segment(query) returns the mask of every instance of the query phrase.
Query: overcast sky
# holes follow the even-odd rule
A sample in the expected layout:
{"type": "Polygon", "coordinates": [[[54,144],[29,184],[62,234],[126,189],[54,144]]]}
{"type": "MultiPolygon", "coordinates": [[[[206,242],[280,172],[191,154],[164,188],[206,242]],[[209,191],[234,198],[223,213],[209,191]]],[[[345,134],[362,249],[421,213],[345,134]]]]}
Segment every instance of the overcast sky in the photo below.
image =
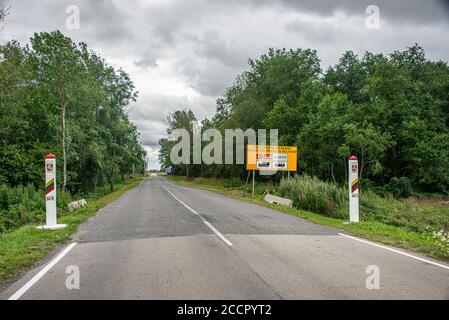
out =
{"type": "Polygon", "coordinates": [[[129,117],[137,126],[141,135],[141,141],[148,151],[152,168],[160,168],[157,162],[158,140],[165,135],[165,120],[168,114],[180,108],[191,108],[200,120],[215,113],[215,101],[233,82],[236,75],[247,69],[247,58],[256,58],[267,51],[269,47],[310,48],[317,50],[323,69],[337,62],[344,51],[352,50],[359,54],[369,51],[386,53],[403,49],[416,43],[423,45],[430,59],[449,61],[449,15],[447,5],[442,1],[402,0],[368,0],[337,1],[327,0],[280,0],[276,1],[256,0],[90,0],[0,0],[10,6],[11,13],[1,25],[0,43],[15,39],[25,45],[34,32],[59,30],[77,42],[83,41],[116,68],[121,67],[129,73],[140,94],[137,102],[130,107],[129,117]],[[74,4],[80,9],[80,29],[69,30],[66,24],[66,7],[74,4]],[[367,29],[366,22],[369,15],[366,11],[368,5],[376,5],[380,11],[380,29],[367,29]]]}

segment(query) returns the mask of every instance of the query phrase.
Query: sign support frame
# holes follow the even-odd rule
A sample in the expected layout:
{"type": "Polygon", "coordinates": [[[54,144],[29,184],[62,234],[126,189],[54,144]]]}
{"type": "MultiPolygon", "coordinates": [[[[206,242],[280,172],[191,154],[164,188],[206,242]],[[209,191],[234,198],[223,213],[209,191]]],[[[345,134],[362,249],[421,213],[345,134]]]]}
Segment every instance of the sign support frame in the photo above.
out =
{"type": "Polygon", "coordinates": [[[255,194],[255,170],[253,170],[252,183],[252,195],[254,198],[255,194]]]}

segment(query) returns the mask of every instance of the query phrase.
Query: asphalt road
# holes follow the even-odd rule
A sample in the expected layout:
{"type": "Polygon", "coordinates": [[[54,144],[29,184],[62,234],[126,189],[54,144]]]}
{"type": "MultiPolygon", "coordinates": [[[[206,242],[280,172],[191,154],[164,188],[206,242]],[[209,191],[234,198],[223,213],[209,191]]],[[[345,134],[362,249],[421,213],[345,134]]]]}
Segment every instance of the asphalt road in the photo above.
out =
{"type": "Polygon", "coordinates": [[[379,246],[348,237],[340,230],[317,225],[277,211],[227,197],[218,193],[176,185],[161,177],[149,177],[137,187],[102,209],[98,214],[83,225],[73,239],[73,243],[48,264],[29,271],[26,275],[0,294],[0,298],[41,299],[449,299],[449,265],[389,247],[379,246]],[[368,289],[366,283],[369,276],[366,271],[379,270],[379,289],[368,289]],[[73,275],[73,265],[79,270],[79,289],[68,289],[66,285],[67,278],[73,275]]]}

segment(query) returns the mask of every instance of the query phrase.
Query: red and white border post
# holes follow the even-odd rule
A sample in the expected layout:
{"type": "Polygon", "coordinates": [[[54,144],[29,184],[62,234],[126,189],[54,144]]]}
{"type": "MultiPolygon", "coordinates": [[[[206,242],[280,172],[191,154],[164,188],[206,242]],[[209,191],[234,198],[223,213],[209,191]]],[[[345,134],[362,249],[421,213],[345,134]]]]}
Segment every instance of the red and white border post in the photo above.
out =
{"type": "Polygon", "coordinates": [[[348,157],[349,168],[348,172],[349,182],[349,216],[350,222],[359,222],[359,192],[360,186],[359,173],[358,158],[354,156],[348,157]]]}
{"type": "Polygon", "coordinates": [[[37,227],[39,229],[52,230],[61,229],[67,226],[64,224],[57,224],[57,216],[56,193],[56,158],[54,154],[48,154],[45,158],[45,186],[46,208],[46,225],[41,226],[37,227]]]}

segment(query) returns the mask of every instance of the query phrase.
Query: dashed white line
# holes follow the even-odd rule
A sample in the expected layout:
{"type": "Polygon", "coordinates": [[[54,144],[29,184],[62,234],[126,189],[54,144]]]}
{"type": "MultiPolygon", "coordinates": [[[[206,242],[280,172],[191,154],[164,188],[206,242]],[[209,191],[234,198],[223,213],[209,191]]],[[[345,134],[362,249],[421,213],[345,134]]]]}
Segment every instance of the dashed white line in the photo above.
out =
{"type": "Polygon", "coordinates": [[[189,206],[177,197],[169,190],[163,186],[159,185],[164,189],[168,192],[168,193],[185,207],[200,218],[206,225],[207,227],[213,231],[216,236],[220,239],[227,245],[230,247],[234,246],[233,245],[230,241],[211,224],[206,220],[196,211],[189,206]]]}
{"type": "Polygon", "coordinates": [[[77,245],[76,241],[68,246],[57,256],[49,263],[38,273],[22,287],[7,300],[17,300],[27,291],[43,277],[51,268],[55,265],[69,252],[77,245]]]}
{"type": "Polygon", "coordinates": [[[414,259],[433,265],[449,270],[449,266],[435,262],[416,256],[395,249],[375,243],[368,241],[355,237],[347,235],[342,233],[337,233],[341,236],[347,238],[367,244],[387,250],[393,252],[406,256],[410,258],[414,259]]]}

